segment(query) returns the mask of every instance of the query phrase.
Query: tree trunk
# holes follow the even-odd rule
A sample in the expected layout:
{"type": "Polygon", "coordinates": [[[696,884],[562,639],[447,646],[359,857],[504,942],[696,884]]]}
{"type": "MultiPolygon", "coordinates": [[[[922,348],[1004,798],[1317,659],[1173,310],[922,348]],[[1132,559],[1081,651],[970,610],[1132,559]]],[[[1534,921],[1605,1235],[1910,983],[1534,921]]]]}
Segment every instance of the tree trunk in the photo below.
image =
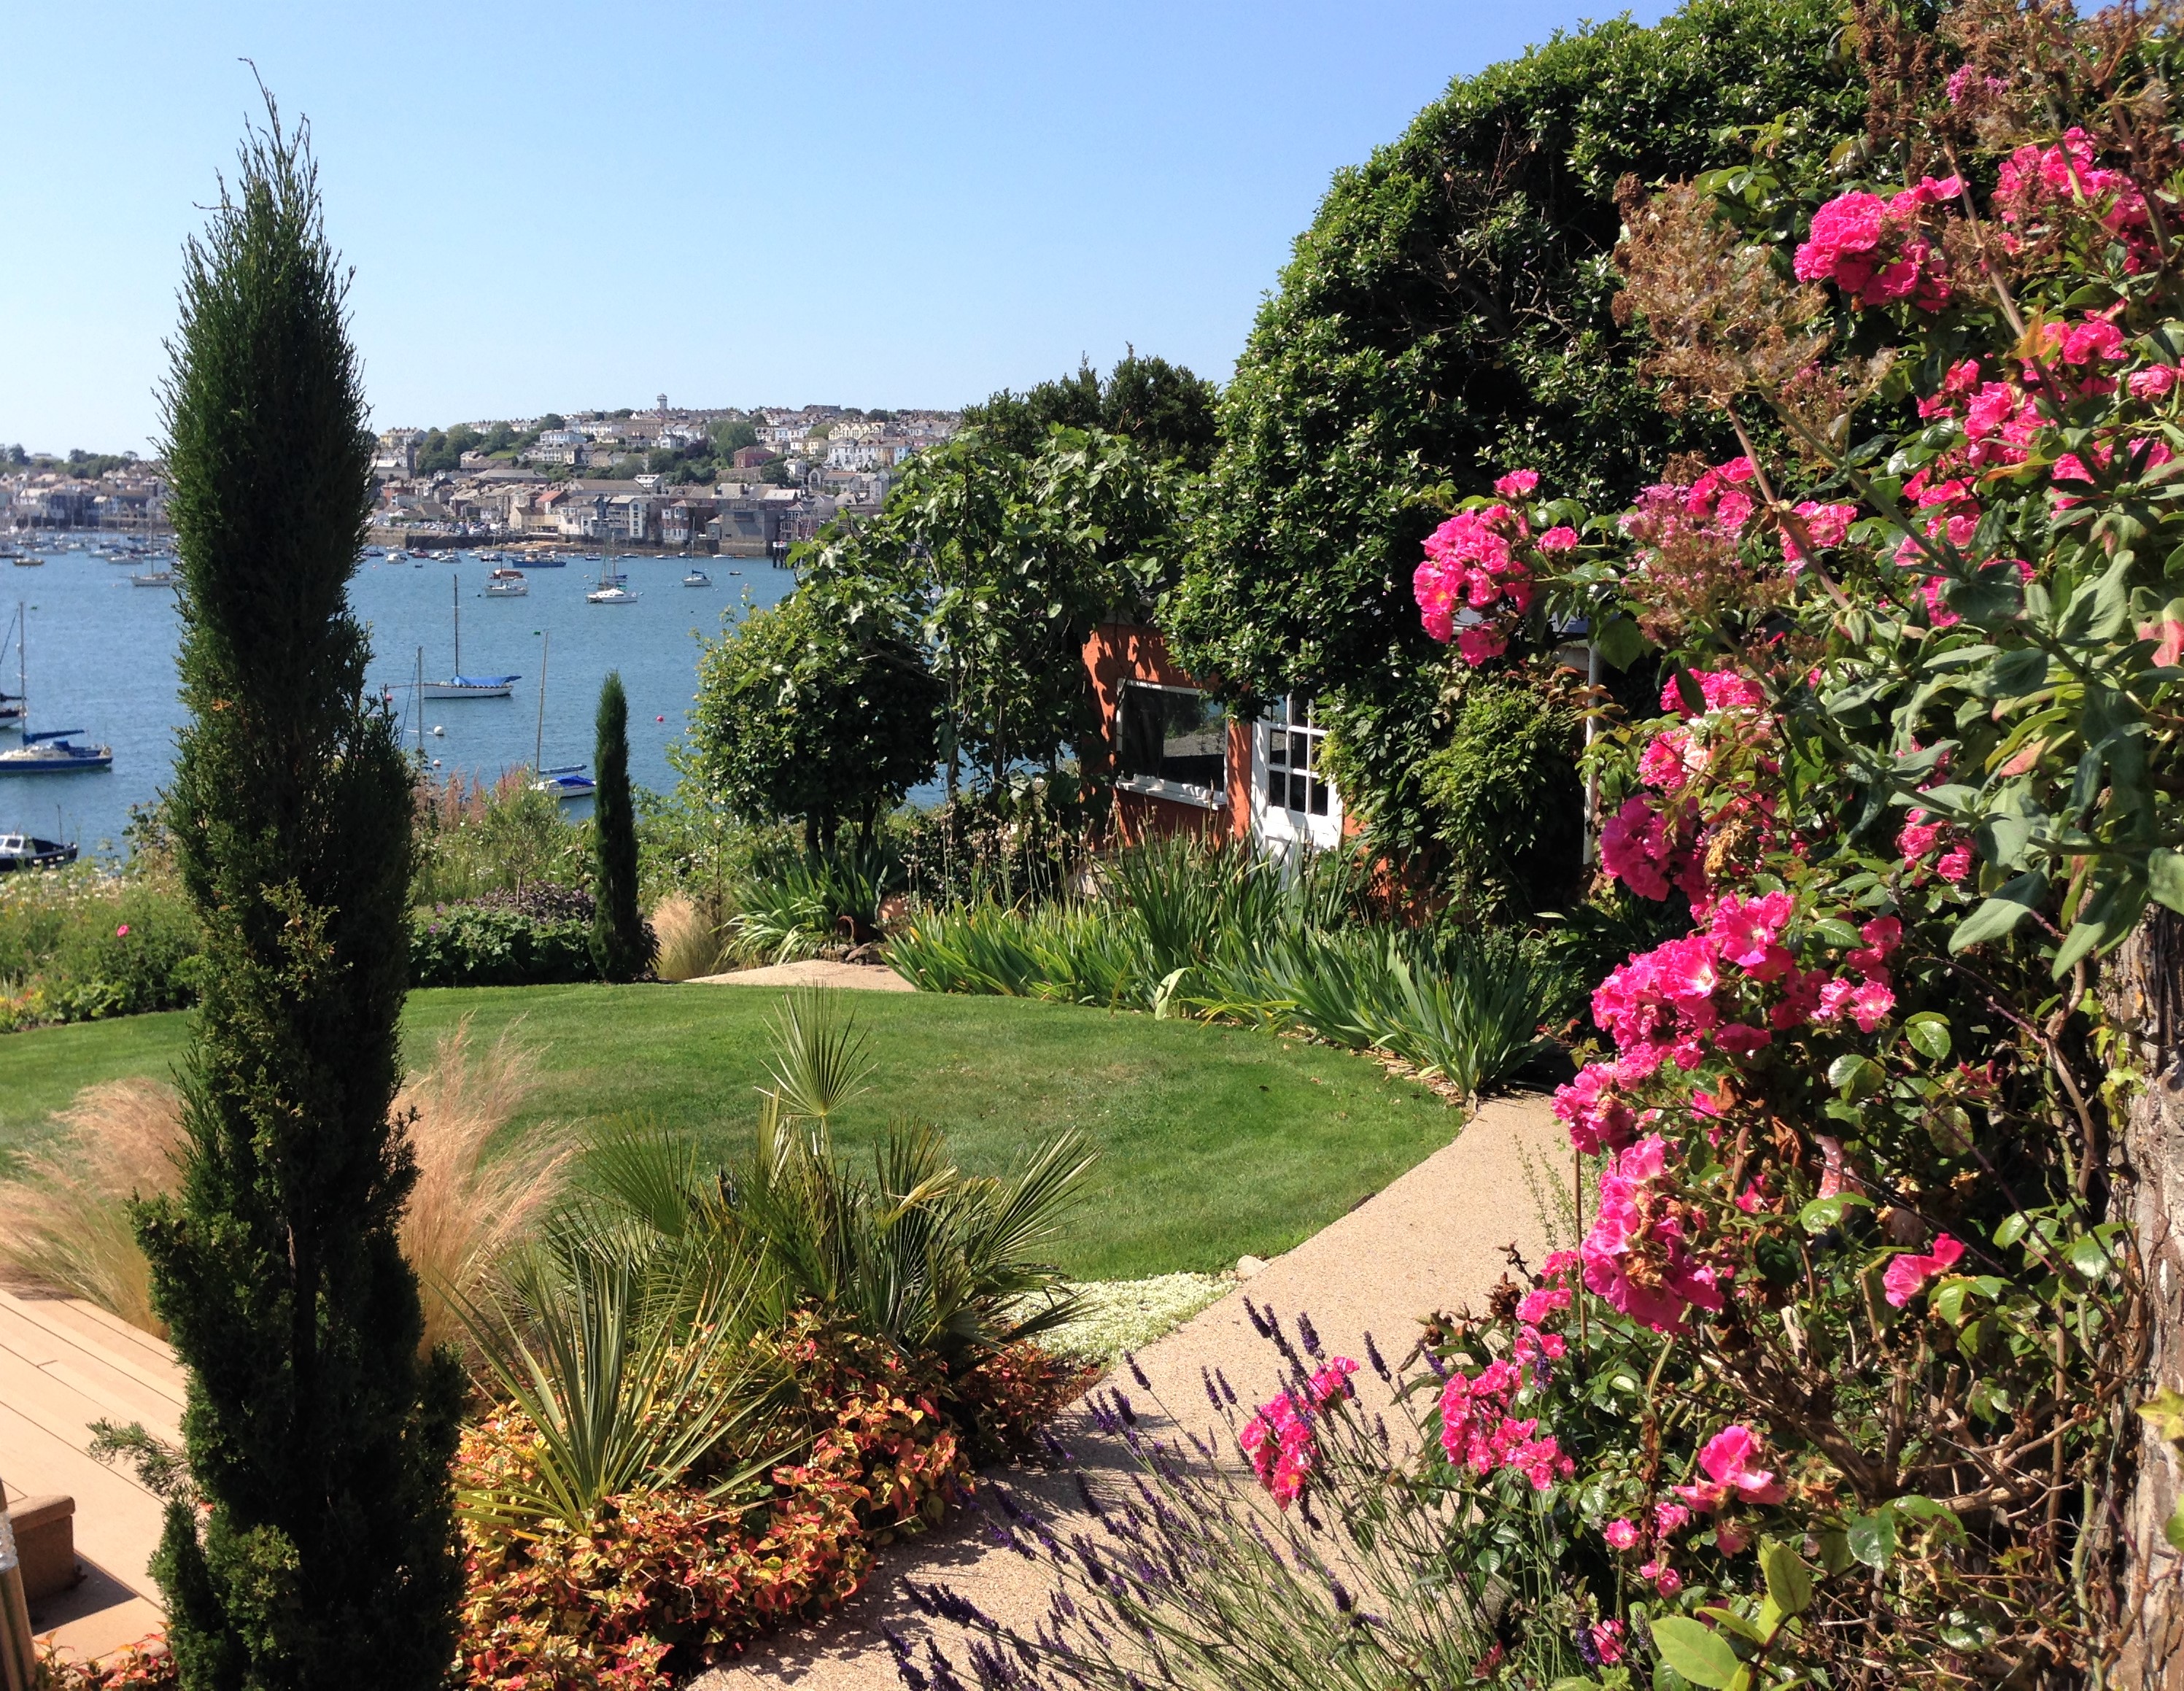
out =
{"type": "MultiPolygon", "coordinates": [[[[2127,1178],[2117,1184],[2118,1218],[2131,1222],[2143,1268],[2151,1332],[2143,1397],[2164,1386],[2184,1387],[2184,1243],[2177,1227],[2184,1219],[2184,918],[2158,909],[2120,949],[2103,974],[2109,1012],[2131,1031],[2131,1056],[2146,1079],[2122,1125],[2122,1156],[2127,1178]]],[[[2184,1489],[2178,1452],[2135,1416],[2137,1473],[2124,1508],[2126,1614],[2142,1604],[2111,1684],[2153,1691],[2184,1691],[2184,1560],[2168,1542],[2164,1529],[2184,1489]]]]}

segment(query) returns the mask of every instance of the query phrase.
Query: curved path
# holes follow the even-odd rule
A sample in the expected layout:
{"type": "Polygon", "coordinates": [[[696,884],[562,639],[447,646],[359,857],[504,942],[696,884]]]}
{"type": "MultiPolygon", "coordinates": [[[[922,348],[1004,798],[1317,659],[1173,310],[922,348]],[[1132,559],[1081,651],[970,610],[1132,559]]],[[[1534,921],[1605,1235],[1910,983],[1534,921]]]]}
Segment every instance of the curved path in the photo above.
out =
{"type": "MultiPolygon", "coordinates": [[[[1138,1356],[1160,1402],[1192,1427],[1211,1420],[1200,1370],[1221,1368],[1240,1395],[1270,1397],[1279,1382],[1279,1360],[1250,1325],[1245,1298],[1289,1318],[1307,1312],[1330,1352],[1361,1356],[1368,1331],[1392,1363],[1410,1348],[1420,1317],[1468,1305],[1479,1310],[1507,1266],[1503,1247],[1513,1243],[1535,1268],[1549,1247],[1540,1201],[1557,1176],[1567,1192],[1568,1140],[1542,1097],[1492,1101],[1444,1148],[1138,1356]]],[[[916,1643],[949,1630],[919,1616],[901,1591],[905,1576],[950,1585],[997,1619],[1028,1632],[1045,1611],[1048,1589],[1041,1568],[986,1542],[975,1515],[967,1512],[931,1537],[885,1550],[867,1588],[840,1611],[806,1628],[756,1642],[735,1665],[714,1669],[692,1683],[704,1691],[747,1691],[756,1686],[795,1686],[804,1691],[893,1691],[900,1683],[881,1629],[889,1627],[916,1643]]],[[[1115,1458],[1080,1406],[1067,1413],[1056,1433],[1090,1465],[1115,1458]]],[[[1009,1470],[994,1476],[1025,1496],[1061,1510],[1067,1482],[1034,1470],[1009,1470]]],[[[1145,1408],[1143,1392],[1126,1381],[1134,1400],[1145,1408]]]]}

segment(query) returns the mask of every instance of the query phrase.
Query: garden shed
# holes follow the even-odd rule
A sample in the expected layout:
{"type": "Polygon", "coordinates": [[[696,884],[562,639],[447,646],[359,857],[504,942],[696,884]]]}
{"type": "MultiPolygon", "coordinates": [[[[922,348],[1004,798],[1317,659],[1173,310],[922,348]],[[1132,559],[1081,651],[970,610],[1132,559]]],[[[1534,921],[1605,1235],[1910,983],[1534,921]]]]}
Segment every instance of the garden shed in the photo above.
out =
{"type": "Polygon", "coordinates": [[[1139,623],[1108,621],[1095,627],[1083,650],[1100,717],[1101,754],[1116,782],[1116,829],[1124,841],[1187,830],[1218,839],[1253,838],[1279,856],[1301,846],[1325,850],[1357,830],[1320,764],[1326,731],[1315,722],[1311,700],[1296,695],[1276,698],[1254,719],[1233,718],[1205,684],[1177,665],[1158,629],[1139,623]]]}

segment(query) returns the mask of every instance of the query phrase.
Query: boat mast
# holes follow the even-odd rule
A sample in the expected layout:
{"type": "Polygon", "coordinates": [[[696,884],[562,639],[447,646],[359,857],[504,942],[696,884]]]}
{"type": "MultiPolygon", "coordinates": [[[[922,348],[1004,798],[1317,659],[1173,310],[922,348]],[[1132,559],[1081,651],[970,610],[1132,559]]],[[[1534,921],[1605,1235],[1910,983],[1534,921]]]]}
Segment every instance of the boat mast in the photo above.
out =
{"type": "Polygon", "coordinates": [[[460,586],[458,575],[451,574],[451,594],[454,613],[454,678],[459,678],[462,673],[460,650],[460,586]]]}
{"type": "Polygon", "coordinates": [[[422,689],[423,685],[422,671],[423,648],[421,645],[417,650],[415,685],[413,690],[413,700],[416,712],[417,752],[421,762],[425,755],[425,729],[422,689]]]}
{"type": "Polygon", "coordinates": [[[548,665],[550,651],[550,630],[544,636],[540,669],[537,736],[534,750],[534,776],[543,779],[543,734],[548,665]]]}

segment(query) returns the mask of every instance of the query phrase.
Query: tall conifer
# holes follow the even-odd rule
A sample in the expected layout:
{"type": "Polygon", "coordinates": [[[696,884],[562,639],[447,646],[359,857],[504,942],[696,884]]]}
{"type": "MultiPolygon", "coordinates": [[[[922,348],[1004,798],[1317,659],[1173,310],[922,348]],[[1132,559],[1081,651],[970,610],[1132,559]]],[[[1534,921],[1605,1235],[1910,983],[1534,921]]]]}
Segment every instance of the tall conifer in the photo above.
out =
{"type": "Polygon", "coordinates": [[[604,979],[627,982],[649,974],[655,953],[653,937],[643,921],[638,905],[638,852],[628,767],[627,698],[618,672],[609,672],[603,684],[595,720],[594,880],[595,912],[592,946],[595,963],[604,979]]]}
{"type": "Polygon", "coordinates": [[[187,709],[170,801],[178,863],[205,928],[209,968],[183,1080],[187,1140],[179,1196],[142,1205],[137,1227],[152,1264],[155,1303],[190,1374],[184,1428],[191,1476],[207,1510],[171,1506],[155,1568],[167,1595],[170,1638],[187,1688],[427,1688],[446,1676],[460,1583],[448,1474],[461,1383],[452,1357],[420,1364],[420,1300],[396,1235],[415,1168],[393,1108],[406,971],[404,918],[411,868],[411,788],[392,719],[365,695],[367,639],[347,599],[370,509],[370,435],[345,305],[347,280],[326,239],[307,126],[286,132],[269,98],[267,127],[247,134],[237,174],[186,252],[180,324],[164,397],[182,596],[181,689],[187,709]]]}

